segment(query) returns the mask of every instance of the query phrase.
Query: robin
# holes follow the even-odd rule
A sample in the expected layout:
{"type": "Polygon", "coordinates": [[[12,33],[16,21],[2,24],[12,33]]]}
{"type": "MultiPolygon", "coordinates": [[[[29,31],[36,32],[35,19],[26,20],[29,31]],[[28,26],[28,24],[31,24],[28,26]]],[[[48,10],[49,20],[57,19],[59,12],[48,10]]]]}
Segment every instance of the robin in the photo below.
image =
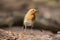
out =
{"type": "Polygon", "coordinates": [[[31,34],[32,32],[32,27],[33,27],[36,16],[35,15],[37,11],[36,9],[30,9],[27,13],[24,18],[24,24],[25,30],[24,30],[26,33],[26,29],[27,27],[31,27],[31,34]]]}

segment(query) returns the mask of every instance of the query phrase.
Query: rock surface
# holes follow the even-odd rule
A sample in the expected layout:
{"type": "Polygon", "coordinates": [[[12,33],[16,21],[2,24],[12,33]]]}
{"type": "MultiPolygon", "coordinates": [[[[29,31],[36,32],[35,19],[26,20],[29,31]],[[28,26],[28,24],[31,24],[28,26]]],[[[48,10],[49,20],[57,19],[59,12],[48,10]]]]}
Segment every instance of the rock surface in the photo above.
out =
{"type": "Polygon", "coordinates": [[[37,31],[35,33],[31,33],[25,32],[27,33],[22,32],[16,33],[18,32],[9,31],[5,31],[7,30],[0,29],[0,40],[60,40],[60,34],[54,34],[51,32],[47,31],[43,31],[42,33],[40,30],[38,34],[37,31]]]}

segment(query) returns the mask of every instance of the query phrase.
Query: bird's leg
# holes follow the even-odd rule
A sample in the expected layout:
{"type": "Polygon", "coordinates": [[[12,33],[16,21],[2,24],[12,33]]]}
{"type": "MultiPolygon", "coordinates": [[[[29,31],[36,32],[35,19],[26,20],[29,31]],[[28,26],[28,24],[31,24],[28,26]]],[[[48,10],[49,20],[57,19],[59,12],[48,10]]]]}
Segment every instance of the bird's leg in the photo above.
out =
{"type": "Polygon", "coordinates": [[[31,28],[31,34],[32,32],[32,26],[31,28]]]}
{"type": "Polygon", "coordinates": [[[25,34],[26,32],[26,28],[27,28],[25,24],[24,28],[25,26],[24,31],[25,34]]]}
{"type": "Polygon", "coordinates": [[[31,33],[33,33],[32,28],[33,28],[33,24],[31,28],[31,33]]]}

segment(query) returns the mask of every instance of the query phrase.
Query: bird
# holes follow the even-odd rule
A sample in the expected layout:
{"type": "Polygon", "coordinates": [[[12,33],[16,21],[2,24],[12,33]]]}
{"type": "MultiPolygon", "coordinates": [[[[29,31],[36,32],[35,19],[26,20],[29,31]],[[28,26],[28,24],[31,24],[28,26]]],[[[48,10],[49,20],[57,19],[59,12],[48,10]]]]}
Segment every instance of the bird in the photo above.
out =
{"type": "Polygon", "coordinates": [[[37,10],[33,8],[29,10],[26,14],[24,18],[24,23],[23,21],[24,28],[25,26],[24,32],[26,32],[27,27],[31,27],[31,32],[32,34],[32,29],[36,18],[36,14],[37,10]]]}

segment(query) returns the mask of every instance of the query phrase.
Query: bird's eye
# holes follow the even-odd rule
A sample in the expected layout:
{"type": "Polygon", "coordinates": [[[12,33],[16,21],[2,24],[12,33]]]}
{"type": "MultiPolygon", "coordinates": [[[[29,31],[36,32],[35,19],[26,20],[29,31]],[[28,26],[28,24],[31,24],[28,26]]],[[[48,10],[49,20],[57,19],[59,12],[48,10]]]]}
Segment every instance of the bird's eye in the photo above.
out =
{"type": "Polygon", "coordinates": [[[33,9],[33,11],[34,11],[34,10],[33,9]]]}

